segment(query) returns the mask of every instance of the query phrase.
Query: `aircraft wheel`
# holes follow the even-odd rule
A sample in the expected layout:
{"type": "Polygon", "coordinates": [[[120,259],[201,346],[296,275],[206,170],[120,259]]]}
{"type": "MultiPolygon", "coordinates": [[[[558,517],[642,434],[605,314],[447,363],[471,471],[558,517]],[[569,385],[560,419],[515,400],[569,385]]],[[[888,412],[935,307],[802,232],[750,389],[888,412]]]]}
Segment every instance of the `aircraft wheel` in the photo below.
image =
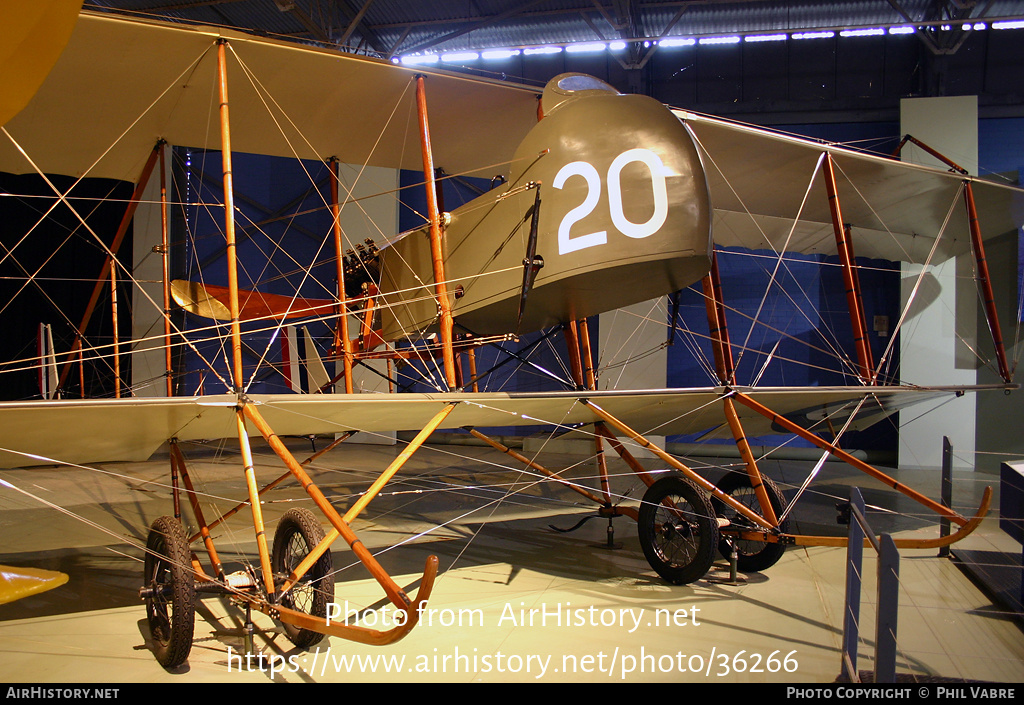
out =
{"type": "Polygon", "coordinates": [[[705,493],[687,478],[673,473],[657,481],[645,492],[639,512],[638,531],[641,547],[651,567],[668,582],[679,585],[693,582],[704,576],[712,565],[715,555],[715,548],[719,540],[717,522],[711,505],[705,493]]]}
{"type": "MultiPolygon", "coordinates": [[[[286,512],[278,523],[274,538],[271,562],[274,575],[286,578],[325,536],[325,532],[314,514],[307,509],[297,508],[286,512]]],[[[333,567],[330,551],[326,551],[303,577],[281,600],[281,605],[317,617],[325,618],[328,604],[334,601],[334,588],[333,567]]],[[[297,647],[306,648],[320,642],[324,634],[284,623],[283,628],[290,641],[297,647]]]]}
{"type": "Polygon", "coordinates": [[[151,526],[147,541],[147,550],[144,561],[144,584],[147,589],[146,605],[148,621],[154,652],[159,663],[167,668],[174,668],[185,662],[189,655],[193,640],[196,590],[191,564],[191,554],[183,527],[176,518],[164,516],[155,520],[151,526]]]}
{"type": "MultiPolygon", "coordinates": [[[[785,544],[751,540],[732,539],[738,554],[737,566],[740,571],[749,572],[756,572],[764,570],[775,564],[782,556],[786,548],[785,544]]],[[[760,515],[761,511],[760,503],[752,486],[749,475],[745,472],[728,472],[717,485],[719,489],[760,515]]],[[[723,531],[727,534],[735,529],[747,529],[756,530],[760,528],[731,508],[712,496],[711,501],[717,516],[730,520],[730,526],[723,531]]],[[[784,506],[782,494],[773,481],[762,474],[762,479],[774,511],[777,517],[782,513],[784,506]]],[[[719,551],[724,557],[729,558],[732,550],[730,542],[723,537],[719,544],[719,551]]],[[[788,533],[788,518],[779,525],[781,533],[788,533]]]]}

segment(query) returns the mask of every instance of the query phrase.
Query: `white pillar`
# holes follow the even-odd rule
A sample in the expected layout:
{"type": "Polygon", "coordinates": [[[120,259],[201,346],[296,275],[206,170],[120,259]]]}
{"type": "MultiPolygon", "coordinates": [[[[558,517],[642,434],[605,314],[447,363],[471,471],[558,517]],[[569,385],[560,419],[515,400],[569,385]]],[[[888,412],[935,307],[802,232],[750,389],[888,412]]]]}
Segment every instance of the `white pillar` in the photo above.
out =
{"type": "MultiPolygon", "coordinates": [[[[667,382],[667,349],[666,345],[668,311],[667,296],[600,314],[599,324],[598,367],[601,373],[598,382],[598,389],[665,389],[667,382]]],[[[634,428],[657,446],[664,448],[665,436],[655,431],[648,436],[650,429],[634,428]]],[[[652,457],[647,452],[631,446],[630,452],[637,456],[652,457]]]]}
{"type": "MultiPolygon", "coordinates": [[[[976,364],[968,347],[976,348],[977,314],[972,255],[968,253],[930,269],[926,274],[901,333],[900,376],[902,382],[925,385],[971,385],[977,382],[976,364]]],[[[954,469],[972,469],[975,446],[975,399],[969,395],[950,401],[927,413],[928,406],[916,405],[900,413],[899,466],[905,468],[941,468],[943,436],[948,436],[955,450],[954,469]]],[[[949,158],[973,174],[978,174],[978,114],[976,96],[909,99],[901,100],[901,134],[911,135],[949,158]]],[[[946,170],[947,166],[908,142],[902,154],[903,161],[937,166],[946,170]]],[[[904,306],[921,270],[921,265],[904,263],[902,271],[902,302],[904,306]]]]}
{"type": "MultiPolygon", "coordinates": [[[[160,201],[160,168],[159,160],[153,170],[133,219],[133,276],[136,282],[132,289],[132,385],[135,396],[166,396],[163,314],[163,272],[162,255],[153,248],[162,244],[160,201]]],[[[165,145],[165,176],[169,194],[171,179],[170,170],[172,150],[171,145],[165,145]]]]}

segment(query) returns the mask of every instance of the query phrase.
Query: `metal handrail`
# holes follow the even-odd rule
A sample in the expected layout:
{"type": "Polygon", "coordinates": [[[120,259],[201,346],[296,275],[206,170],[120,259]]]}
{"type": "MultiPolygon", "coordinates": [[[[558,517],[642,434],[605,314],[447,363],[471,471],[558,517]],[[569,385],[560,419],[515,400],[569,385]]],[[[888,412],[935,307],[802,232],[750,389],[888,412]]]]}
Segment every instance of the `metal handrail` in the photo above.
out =
{"type": "Polygon", "coordinates": [[[877,590],[876,645],[874,682],[895,682],[896,637],[898,609],[899,569],[899,554],[890,534],[875,535],[865,517],[865,502],[859,489],[855,487],[851,491],[849,532],[841,670],[842,676],[852,682],[859,682],[857,667],[857,648],[859,636],[859,620],[863,554],[865,540],[878,553],[877,590]]]}

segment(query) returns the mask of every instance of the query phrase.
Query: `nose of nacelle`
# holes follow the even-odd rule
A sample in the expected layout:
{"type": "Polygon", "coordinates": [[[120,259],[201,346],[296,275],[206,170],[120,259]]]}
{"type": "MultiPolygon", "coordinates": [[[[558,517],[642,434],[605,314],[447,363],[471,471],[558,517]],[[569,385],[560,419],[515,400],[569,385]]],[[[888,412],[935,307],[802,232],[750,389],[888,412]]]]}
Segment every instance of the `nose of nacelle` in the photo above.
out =
{"type": "Polygon", "coordinates": [[[646,96],[620,94],[599,80],[577,74],[565,74],[550,81],[542,99],[545,115],[518,148],[510,186],[533,180],[542,184],[542,205],[537,250],[546,263],[535,284],[538,291],[568,277],[575,278],[561,287],[571,302],[560,315],[592,314],[666,294],[697,281],[709,271],[711,250],[711,209],[707,182],[698,150],[685,126],[662,104],[646,96]],[[628,286],[615,287],[616,277],[629,272],[628,286]]]}
{"type": "MultiPolygon", "coordinates": [[[[460,282],[462,295],[452,306],[457,321],[466,329],[479,334],[522,333],[578,319],[671,293],[698,281],[711,269],[711,211],[707,181],[698,151],[685,126],[665,106],[646,96],[620,94],[596,78],[568,73],[551,80],[542,98],[543,116],[523,140],[515,154],[508,183],[455,210],[444,235],[446,279],[460,282]],[[543,265],[524,279],[523,266],[529,250],[543,265]]],[[[428,297],[429,266],[423,237],[416,235],[397,244],[383,267],[385,299],[402,304],[394,307],[396,321],[385,330],[430,331],[435,311],[428,297]],[[411,265],[418,276],[406,277],[397,270],[411,265]]]]}

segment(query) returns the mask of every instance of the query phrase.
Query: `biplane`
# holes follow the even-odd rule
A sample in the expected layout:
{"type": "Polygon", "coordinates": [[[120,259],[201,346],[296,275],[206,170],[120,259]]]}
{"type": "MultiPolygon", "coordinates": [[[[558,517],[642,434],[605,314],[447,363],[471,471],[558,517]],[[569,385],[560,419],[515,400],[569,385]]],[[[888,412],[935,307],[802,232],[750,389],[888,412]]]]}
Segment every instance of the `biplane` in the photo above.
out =
{"type": "MultiPolygon", "coordinates": [[[[792,504],[758,466],[749,438],[769,434],[792,435],[897,490],[957,527],[950,535],[896,542],[918,548],[948,545],[973,531],[990,508],[990,489],[974,516],[965,516],[903,485],[840,446],[845,431],[866,428],[922,399],[1014,388],[986,267],[985,240],[1018,229],[1022,191],[950,169],[925,167],[666,107],[649,97],[624,94],[588,75],[559,74],[541,91],[206,28],[83,14],[79,17],[66,48],[32,99],[3,125],[0,171],[114,178],[137,184],[112,245],[95,235],[65,191],[55,186],[54,199],[71,210],[105,251],[104,273],[69,346],[47,345],[5,365],[6,372],[39,372],[45,399],[0,402],[0,463],[5,467],[140,460],[168,447],[176,511],[153,522],[144,551],[143,597],[156,657],[167,668],[182,664],[190,653],[197,595],[224,594],[279,621],[294,645],[308,648],[327,634],[367,644],[392,644],[413,629],[438,573],[437,558],[427,560],[415,599],[396,583],[352,528],[355,521],[437,430],[458,429],[593,504],[598,515],[635,520],[643,553],[655,572],[674,585],[702,579],[719,553],[736,555],[740,571],[765,571],[791,546],[842,545],[844,538],[795,534],[788,526],[792,504]],[[83,333],[105,283],[133,272],[117,253],[144,187],[171,144],[217,155],[220,195],[203,204],[206,218],[216,205],[225,257],[221,271],[175,280],[165,265],[161,296],[146,294],[163,330],[147,339],[168,356],[164,397],[117,393],[94,399],[72,391],[87,361],[119,359],[118,343],[92,344],[83,333]],[[934,264],[971,251],[974,256],[1001,383],[968,387],[924,387],[900,381],[870,346],[857,258],[934,264]],[[722,287],[717,258],[728,247],[764,253],[776,272],[791,253],[834,255],[845,294],[852,350],[836,353],[845,383],[802,387],[766,386],[741,380],[736,358],[753,346],[731,340],[728,319],[738,316],[722,287]],[[294,261],[289,293],[244,283],[234,160],[239,152],[313,160],[330,175],[320,211],[327,219],[312,261],[294,261]],[[703,301],[711,383],[700,388],[600,389],[591,326],[596,315],[689,288],[703,301]],[[341,190],[340,163],[419,170],[426,209],[420,224],[399,234],[384,231],[357,249],[339,214],[361,204],[341,190]],[[353,433],[413,432],[393,462],[346,508],[335,507],[282,439],[291,436],[335,436],[324,452],[336,452],[353,433]],[[487,390],[475,363],[478,352],[507,347],[539,331],[558,331],[569,375],[560,389],[487,390]],[[328,620],[335,593],[331,553],[340,538],[405,619],[388,631],[328,620]],[[237,439],[248,495],[221,517],[205,515],[181,443],[237,439]],[[585,433],[594,447],[599,474],[593,488],[502,443],[489,429],[538,427],[585,433]],[[743,467],[714,484],[650,437],[694,433],[732,440],[743,467]],[[229,573],[216,546],[214,529],[239,511],[251,515],[259,565],[229,573]],[[298,481],[320,512],[292,508],[269,538],[260,507],[262,494],[286,481],[298,481]],[[497,176],[464,204],[447,210],[439,201],[437,164],[448,174],[497,176]],[[372,363],[392,385],[394,369],[419,370],[421,390],[360,394],[355,374],[372,363]],[[606,448],[632,468],[645,489],[639,501],[625,502],[609,490],[606,448]],[[288,370],[303,369],[304,391],[256,392],[256,359],[294,387],[288,370]],[[185,350],[204,372],[202,393],[175,385],[172,351],[185,350]],[[260,485],[249,437],[263,437],[286,471],[260,485]],[[640,449],[670,471],[652,473],[638,458],[640,449]],[[180,506],[191,507],[195,531],[187,533],[180,506]],[[299,356],[294,324],[302,323],[306,353],[299,356]],[[299,76],[314,77],[322,90],[312,96],[299,76]],[[327,273],[309,286],[314,268],[327,273]]],[[[164,242],[155,251],[167,260],[168,187],[161,187],[164,242]]],[[[2,255],[16,261],[21,240],[2,255]]],[[[761,350],[763,369],[774,356],[761,350]]]]}

